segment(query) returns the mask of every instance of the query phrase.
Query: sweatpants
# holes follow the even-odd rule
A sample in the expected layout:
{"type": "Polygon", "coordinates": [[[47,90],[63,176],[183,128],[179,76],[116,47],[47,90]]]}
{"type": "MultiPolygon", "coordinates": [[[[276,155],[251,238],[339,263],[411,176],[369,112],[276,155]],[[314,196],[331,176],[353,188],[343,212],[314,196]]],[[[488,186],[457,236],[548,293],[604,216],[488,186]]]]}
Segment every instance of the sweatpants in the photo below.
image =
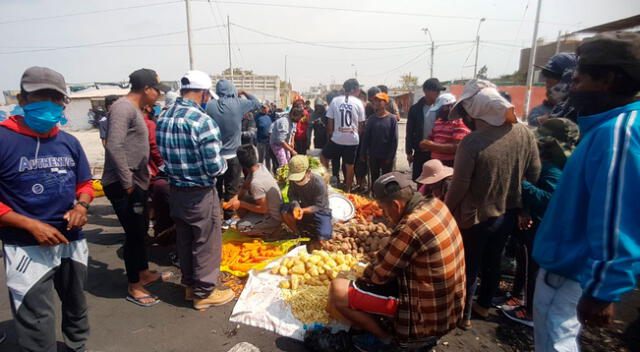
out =
{"type": "MultiPolygon", "coordinates": [[[[228,167],[226,171],[222,176],[218,177],[216,186],[217,188],[217,193],[223,201],[228,201],[236,195],[238,194],[240,186],[242,170],[241,166],[237,157],[226,159],[227,167],[228,167]]],[[[224,220],[229,219],[233,216],[234,210],[224,210],[224,220]]]]}
{"type": "Polygon", "coordinates": [[[71,242],[51,247],[4,245],[3,251],[12,311],[14,318],[18,343],[22,351],[37,352],[57,352],[54,304],[54,289],[61,301],[62,323],[62,334],[68,351],[84,351],[89,334],[88,314],[84,291],[87,274],[88,250],[86,239],[71,242]]]}
{"type": "Polygon", "coordinates": [[[136,283],[140,281],[139,272],[148,269],[148,257],[145,244],[145,240],[148,230],[148,192],[143,190],[136,186],[131,194],[127,193],[119,182],[105,186],[104,191],[106,196],[110,201],[119,221],[125,232],[125,239],[123,257],[124,257],[125,267],[129,283],[136,283]]]}
{"type": "Polygon", "coordinates": [[[508,210],[504,215],[490,219],[466,229],[461,230],[465,252],[466,274],[466,301],[463,319],[468,320],[471,316],[473,298],[476,291],[478,274],[482,275],[482,280],[477,300],[478,305],[485,308],[490,308],[492,299],[498,287],[501,276],[501,259],[503,250],[509,235],[515,227],[516,216],[514,210],[508,210]]]}
{"type": "Polygon", "coordinates": [[[372,185],[380,176],[393,171],[394,159],[383,159],[371,157],[369,160],[369,166],[371,179],[370,181],[372,185]]]}
{"type": "Polygon", "coordinates": [[[220,216],[221,212],[219,199],[215,188],[183,188],[171,186],[170,202],[171,214],[176,226],[176,243],[182,277],[182,284],[193,288],[193,295],[199,298],[207,298],[218,283],[222,251],[222,237],[220,216]]]}

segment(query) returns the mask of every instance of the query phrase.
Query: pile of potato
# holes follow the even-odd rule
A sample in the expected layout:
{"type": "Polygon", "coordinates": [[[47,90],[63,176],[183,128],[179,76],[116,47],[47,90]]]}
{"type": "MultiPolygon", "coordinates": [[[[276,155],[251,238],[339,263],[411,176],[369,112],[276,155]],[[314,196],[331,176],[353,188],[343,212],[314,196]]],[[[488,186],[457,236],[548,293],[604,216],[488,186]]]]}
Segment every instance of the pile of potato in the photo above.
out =
{"type": "Polygon", "coordinates": [[[390,236],[392,232],[387,227],[384,223],[352,224],[335,224],[334,229],[333,240],[322,241],[322,248],[327,251],[332,252],[340,251],[354,255],[361,254],[365,259],[370,261],[374,257],[376,252],[387,244],[390,236]]]}
{"type": "Polygon", "coordinates": [[[281,261],[280,265],[276,265],[272,268],[271,273],[290,278],[289,280],[284,280],[280,282],[280,287],[286,289],[297,290],[301,285],[320,286],[328,286],[333,278],[334,279],[340,274],[347,276],[355,274],[361,274],[363,268],[358,265],[361,255],[344,254],[343,252],[330,253],[325,251],[314,250],[311,255],[303,252],[294,258],[290,257],[286,257],[281,261]]]}

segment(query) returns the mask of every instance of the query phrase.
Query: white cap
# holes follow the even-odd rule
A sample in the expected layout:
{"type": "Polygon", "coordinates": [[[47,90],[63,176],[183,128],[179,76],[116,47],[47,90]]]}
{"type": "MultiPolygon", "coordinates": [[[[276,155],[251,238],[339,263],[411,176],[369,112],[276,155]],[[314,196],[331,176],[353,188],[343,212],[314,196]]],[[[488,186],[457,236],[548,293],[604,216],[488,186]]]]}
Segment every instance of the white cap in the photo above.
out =
{"type": "Polygon", "coordinates": [[[430,111],[435,111],[439,110],[442,106],[447,105],[455,104],[456,102],[456,98],[453,94],[449,93],[446,93],[439,95],[434,104],[430,109],[430,111]]]}
{"type": "Polygon", "coordinates": [[[193,70],[188,72],[181,78],[180,83],[180,89],[190,89],[207,90],[211,90],[212,86],[212,80],[210,76],[204,72],[196,70],[193,70]]]}

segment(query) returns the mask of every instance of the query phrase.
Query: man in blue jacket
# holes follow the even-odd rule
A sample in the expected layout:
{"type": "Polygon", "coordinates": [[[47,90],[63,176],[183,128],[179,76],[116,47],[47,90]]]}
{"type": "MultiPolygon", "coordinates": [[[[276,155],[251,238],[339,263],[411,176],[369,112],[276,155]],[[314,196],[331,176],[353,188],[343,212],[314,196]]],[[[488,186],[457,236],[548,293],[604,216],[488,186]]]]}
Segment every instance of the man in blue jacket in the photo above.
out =
{"type": "Polygon", "coordinates": [[[613,302],[620,301],[621,295],[635,288],[640,259],[640,208],[638,182],[640,178],[640,103],[633,98],[640,90],[640,35],[629,32],[604,33],[586,41],[577,48],[578,66],[574,76],[569,99],[577,111],[582,140],[566,164],[562,177],[535,238],[533,256],[540,266],[534,301],[535,351],[579,351],[577,337],[582,324],[601,326],[611,322],[613,313],[613,302]]]}
{"type": "MultiPolygon", "coordinates": [[[[206,106],[206,112],[216,123],[219,126],[223,145],[220,153],[227,163],[228,169],[224,174],[218,178],[216,186],[219,195],[224,201],[228,201],[238,193],[240,184],[241,174],[241,167],[236,154],[238,148],[241,144],[242,129],[241,128],[244,115],[260,106],[260,102],[253,96],[242,90],[237,91],[232,82],[225,79],[220,79],[216,84],[216,93],[219,98],[208,102],[206,106]],[[247,99],[240,98],[243,94],[247,99]]],[[[225,220],[230,219],[234,211],[224,210],[224,216],[225,220]]]]}

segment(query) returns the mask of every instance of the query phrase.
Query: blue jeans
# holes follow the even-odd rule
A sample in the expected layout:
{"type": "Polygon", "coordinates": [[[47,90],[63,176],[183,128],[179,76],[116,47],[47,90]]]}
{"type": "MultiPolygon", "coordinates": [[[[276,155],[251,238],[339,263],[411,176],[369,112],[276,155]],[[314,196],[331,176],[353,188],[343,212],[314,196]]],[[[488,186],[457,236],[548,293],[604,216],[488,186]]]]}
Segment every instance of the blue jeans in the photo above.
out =
{"type": "Polygon", "coordinates": [[[578,338],[581,326],[577,318],[577,304],[582,294],[582,290],[579,283],[570,279],[548,272],[541,268],[538,274],[535,291],[533,312],[534,324],[534,340],[536,352],[568,352],[579,351],[578,338]]]}

